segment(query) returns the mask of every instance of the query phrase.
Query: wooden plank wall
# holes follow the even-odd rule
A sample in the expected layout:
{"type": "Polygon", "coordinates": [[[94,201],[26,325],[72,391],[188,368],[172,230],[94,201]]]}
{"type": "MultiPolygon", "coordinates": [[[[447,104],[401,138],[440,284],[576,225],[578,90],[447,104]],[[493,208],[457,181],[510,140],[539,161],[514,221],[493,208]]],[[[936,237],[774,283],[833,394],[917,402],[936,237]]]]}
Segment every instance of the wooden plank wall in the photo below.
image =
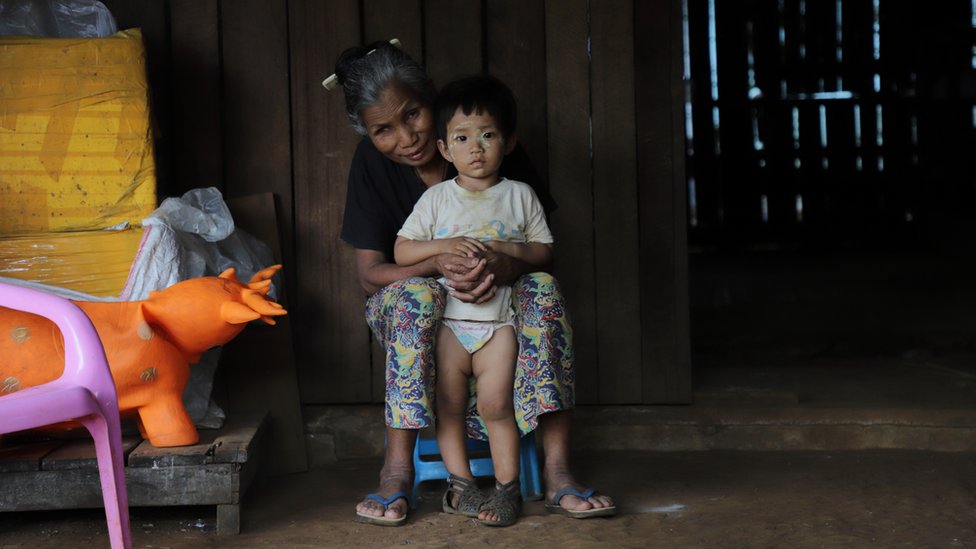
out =
{"type": "Polygon", "coordinates": [[[173,196],[199,186],[217,185],[229,198],[270,191],[276,194],[286,272],[288,304],[295,331],[295,350],[303,405],[383,401],[382,356],[372,344],[362,316],[363,297],[356,280],[353,251],[339,241],[348,166],[358,139],[348,126],[341,96],[320,87],[339,53],[350,45],[398,36],[407,52],[425,64],[436,83],[486,69],[511,85],[520,102],[519,137],[560,205],[551,222],[557,239],[557,275],[565,291],[575,326],[579,402],[609,404],[687,402],[690,398],[686,285],[685,200],[681,122],[680,0],[652,3],[628,0],[107,0],[122,26],[147,28],[153,101],[159,127],[161,196],[173,196]]]}

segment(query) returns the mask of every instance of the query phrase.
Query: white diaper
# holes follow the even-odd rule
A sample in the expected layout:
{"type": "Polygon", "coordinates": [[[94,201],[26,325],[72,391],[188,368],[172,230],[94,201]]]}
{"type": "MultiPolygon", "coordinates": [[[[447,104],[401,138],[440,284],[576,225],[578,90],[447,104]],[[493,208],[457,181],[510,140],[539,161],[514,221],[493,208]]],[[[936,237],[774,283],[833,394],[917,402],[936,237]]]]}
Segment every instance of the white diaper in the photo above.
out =
{"type": "Polygon", "coordinates": [[[495,331],[505,326],[512,326],[514,329],[514,323],[512,320],[506,321],[475,321],[448,319],[441,320],[452,332],[461,344],[469,353],[473,354],[485,345],[492,337],[495,331]]]}

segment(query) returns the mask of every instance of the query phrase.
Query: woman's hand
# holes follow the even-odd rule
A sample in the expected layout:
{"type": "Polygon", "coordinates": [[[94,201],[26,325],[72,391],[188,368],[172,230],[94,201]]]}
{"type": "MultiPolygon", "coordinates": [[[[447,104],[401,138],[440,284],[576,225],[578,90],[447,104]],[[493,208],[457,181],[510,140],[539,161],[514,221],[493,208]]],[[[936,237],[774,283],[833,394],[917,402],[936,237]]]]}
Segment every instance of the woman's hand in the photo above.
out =
{"type": "Polygon", "coordinates": [[[462,301],[473,303],[482,303],[492,298],[496,291],[495,282],[495,275],[487,269],[488,260],[481,257],[470,257],[452,254],[442,254],[435,257],[438,272],[446,279],[446,285],[451,288],[451,295],[462,301]]]}
{"type": "Polygon", "coordinates": [[[438,270],[447,280],[447,285],[452,288],[452,295],[465,302],[482,303],[492,298],[495,294],[498,284],[511,285],[523,274],[534,271],[547,270],[547,266],[531,266],[522,260],[503,253],[493,251],[489,242],[483,258],[462,257],[450,254],[443,254],[437,257],[438,270]]]}
{"type": "Polygon", "coordinates": [[[542,268],[532,268],[523,261],[505,253],[489,249],[485,256],[487,261],[486,270],[497,284],[511,285],[523,274],[536,270],[546,270],[542,268]]]}

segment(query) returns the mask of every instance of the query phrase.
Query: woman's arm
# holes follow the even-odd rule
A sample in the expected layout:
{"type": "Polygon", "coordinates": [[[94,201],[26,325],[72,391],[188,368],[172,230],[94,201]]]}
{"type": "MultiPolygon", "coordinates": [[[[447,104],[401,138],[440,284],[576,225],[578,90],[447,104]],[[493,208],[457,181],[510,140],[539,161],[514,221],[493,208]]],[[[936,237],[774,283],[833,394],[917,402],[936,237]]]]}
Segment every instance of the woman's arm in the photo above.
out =
{"type": "Polygon", "coordinates": [[[384,253],[376,250],[356,249],[355,251],[358,277],[360,285],[369,296],[380,289],[396,281],[416,276],[433,276],[436,272],[433,261],[431,260],[408,266],[400,266],[390,262],[384,253]]]}
{"type": "Polygon", "coordinates": [[[480,303],[489,299],[494,295],[494,276],[486,271],[487,260],[483,258],[466,257],[453,254],[440,254],[424,260],[413,265],[398,265],[391,262],[383,252],[365,249],[355,249],[359,284],[369,296],[393,282],[412,277],[444,276],[447,280],[447,284],[454,289],[452,294],[463,300],[480,303]]]}

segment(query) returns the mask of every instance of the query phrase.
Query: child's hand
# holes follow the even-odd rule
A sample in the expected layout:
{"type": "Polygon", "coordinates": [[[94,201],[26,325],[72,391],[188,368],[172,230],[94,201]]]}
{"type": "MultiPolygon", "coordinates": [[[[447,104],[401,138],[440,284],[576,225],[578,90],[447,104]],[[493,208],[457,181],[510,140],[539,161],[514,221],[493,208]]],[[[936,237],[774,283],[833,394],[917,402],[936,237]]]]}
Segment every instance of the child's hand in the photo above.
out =
{"type": "Polygon", "coordinates": [[[484,243],[475,239],[467,237],[457,237],[446,240],[446,248],[449,253],[453,253],[467,257],[481,258],[487,250],[484,243]]]}

